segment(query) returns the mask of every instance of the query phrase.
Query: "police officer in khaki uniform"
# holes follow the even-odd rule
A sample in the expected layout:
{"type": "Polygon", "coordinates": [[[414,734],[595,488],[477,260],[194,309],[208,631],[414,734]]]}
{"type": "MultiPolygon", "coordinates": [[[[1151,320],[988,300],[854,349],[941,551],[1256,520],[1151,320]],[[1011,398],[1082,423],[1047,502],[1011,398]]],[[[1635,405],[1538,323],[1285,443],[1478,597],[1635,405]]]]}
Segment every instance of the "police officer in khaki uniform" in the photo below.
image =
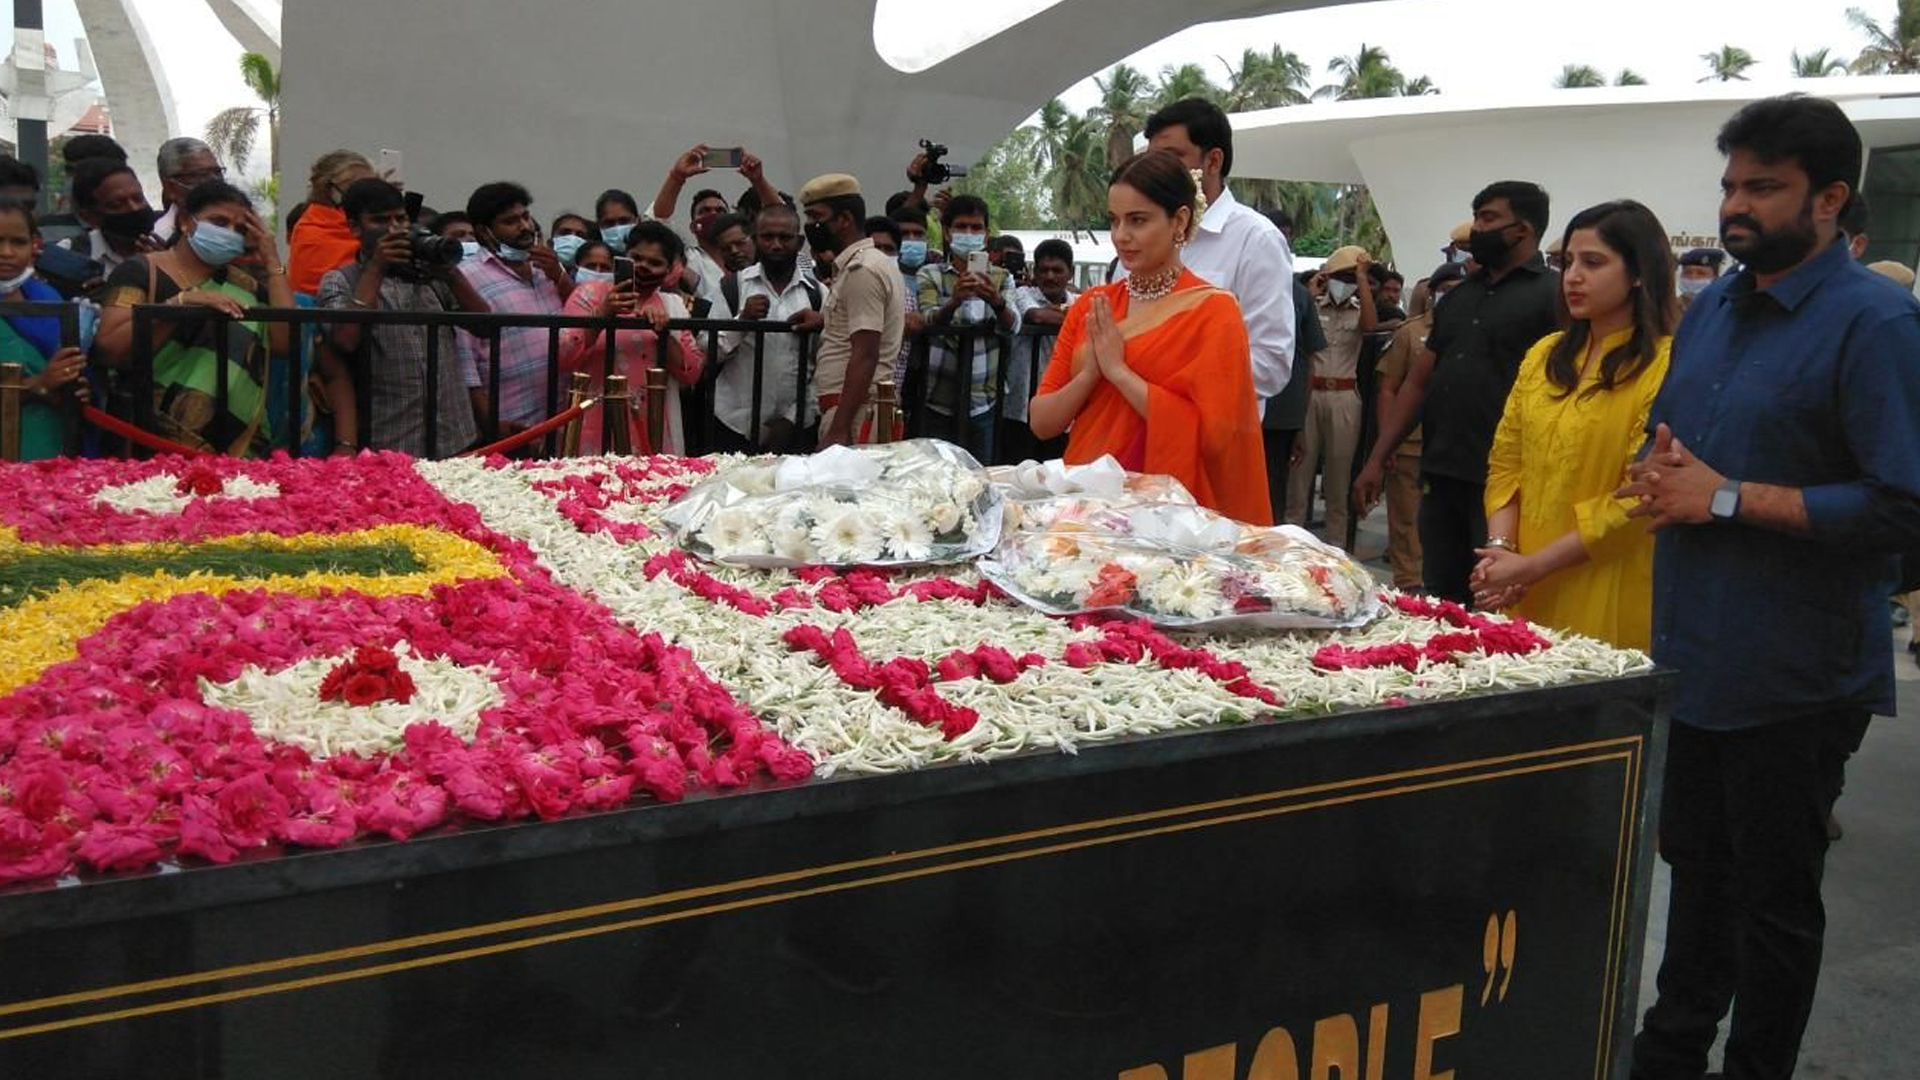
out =
{"type": "Polygon", "coordinates": [[[866,208],[857,179],[845,174],[827,174],[808,182],[800,191],[807,241],[816,250],[837,250],[832,273],[833,285],[823,312],[823,328],[813,375],[813,392],[821,411],[819,446],[872,442],[872,390],[881,380],[891,380],[904,335],[905,294],[897,262],[879,251],[865,233],[866,208]]]}
{"type": "MultiPolygon", "coordinates": [[[[1386,481],[1385,498],[1388,514],[1389,554],[1395,587],[1406,591],[1423,586],[1422,557],[1418,528],[1421,440],[1420,430],[1416,428],[1400,445],[1386,481]]],[[[1414,357],[1424,348],[1434,320],[1432,309],[1408,320],[1395,334],[1376,367],[1376,414],[1382,426],[1392,415],[1395,399],[1414,357]]],[[[1444,263],[1427,279],[1435,302],[1466,277],[1466,266],[1458,263],[1444,263]]]]}
{"type": "Polygon", "coordinates": [[[1305,427],[1301,434],[1303,455],[1289,473],[1285,522],[1296,525],[1305,524],[1314,474],[1325,461],[1323,492],[1327,507],[1325,538],[1344,547],[1348,535],[1349,491],[1353,460],[1362,427],[1362,403],[1358,390],[1358,365],[1363,339],[1357,277],[1365,250],[1354,245],[1336,249],[1321,269],[1325,292],[1317,303],[1327,347],[1313,356],[1311,393],[1305,427]]]}
{"type": "MultiPolygon", "coordinates": [[[[1449,243],[1440,250],[1446,263],[1466,266],[1468,274],[1472,272],[1471,257],[1468,249],[1471,238],[1472,224],[1471,220],[1459,224],[1451,233],[1449,243]]],[[[1417,316],[1431,311],[1433,305],[1430,286],[1431,278],[1423,278],[1414,286],[1406,308],[1409,316],[1417,316]]]]}

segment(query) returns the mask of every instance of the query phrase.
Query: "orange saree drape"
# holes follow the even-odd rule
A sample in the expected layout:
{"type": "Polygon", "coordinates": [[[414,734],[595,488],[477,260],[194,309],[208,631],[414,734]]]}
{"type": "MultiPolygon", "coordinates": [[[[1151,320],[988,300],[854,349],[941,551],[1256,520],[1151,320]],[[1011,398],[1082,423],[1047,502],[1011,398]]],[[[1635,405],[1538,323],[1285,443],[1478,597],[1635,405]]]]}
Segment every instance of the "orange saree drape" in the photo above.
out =
{"type": "Polygon", "coordinates": [[[1205,506],[1248,524],[1272,524],[1258,404],[1252,382],[1248,339],[1240,309],[1232,296],[1186,271],[1171,294],[1135,318],[1124,282],[1103,286],[1083,294],[1066,316],[1038,394],[1056,392],[1072,380],[1077,355],[1094,364],[1086,324],[1093,295],[1105,295],[1126,343],[1126,364],[1148,384],[1148,409],[1143,418],[1111,384],[1101,380],[1073,422],[1064,459],[1069,464],[1086,463],[1110,453],[1130,470],[1174,476],[1205,506]]]}

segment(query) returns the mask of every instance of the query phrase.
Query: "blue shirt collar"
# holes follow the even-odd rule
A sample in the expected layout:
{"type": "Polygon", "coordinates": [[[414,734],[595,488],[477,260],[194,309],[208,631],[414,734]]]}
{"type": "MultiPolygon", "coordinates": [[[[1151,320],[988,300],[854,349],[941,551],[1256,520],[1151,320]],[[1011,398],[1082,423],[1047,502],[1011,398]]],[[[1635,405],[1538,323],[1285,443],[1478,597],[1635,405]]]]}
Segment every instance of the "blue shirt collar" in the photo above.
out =
{"type": "Polygon", "coordinates": [[[1721,302],[1725,303],[1763,294],[1790,312],[1795,310],[1825,281],[1854,261],[1844,237],[1838,237],[1820,254],[1806,262],[1767,289],[1757,289],[1752,269],[1743,269],[1723,294],[1721,302]]]}

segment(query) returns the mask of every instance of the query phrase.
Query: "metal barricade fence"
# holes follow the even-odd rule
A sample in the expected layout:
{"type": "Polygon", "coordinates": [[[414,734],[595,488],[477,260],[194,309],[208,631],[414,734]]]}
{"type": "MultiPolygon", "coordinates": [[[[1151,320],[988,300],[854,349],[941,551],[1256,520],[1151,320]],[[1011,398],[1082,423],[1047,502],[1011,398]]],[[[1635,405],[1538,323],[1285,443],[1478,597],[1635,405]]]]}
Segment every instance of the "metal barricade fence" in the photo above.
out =
{"type": "MultiPolygon", "coordinates": [[[[697,385],[672,389],[682,396],[685,452],[695,454],[742,446],[755,452],[809,449],[810,444],[771,446],[764,439],[771,377],[765,345],[780,334],[797,338],[792,390],[798,406],[796,427],[803,433],[819,412],[810,389],[819,332],[799,331],[785,322],[711,319],[673,320],[661,332],[630,317],[266,307],[248,309],[242,323],[291,327],[295,341],[289,356],[272,355],[270,365],[298,364],[306,342],[336,326],[407,327],[425,330],[422,417],[428,458],[447,456],[469,448],[440,445],[438,385],[445,365],[462,361],[443,355],[441,328],[472,334],[484,359],[482,384],[487,405],[480,443],[491,443],[501,436],[502,335],[513,330],[545,331],[544,418],[561,412],[569,396],[560,335],[567,329],[599,330],[597,365],[579,356],[571,367],[603,366],[605,375],[621,371],[619,333],[655,333],[654,363],[663,355],[663,335],[683,331],[692,335],[706,359],[697,385]],[[753,364],[747,433],[731,432],[714,413],[723,334],[741,335],[733,363],[753,364]]],[[[1016,364],[1025,368],[1027,394],[1039,388],[1055,327],[1028,327],[1013,335],[988,326],[928,328],[909,341],[905,370],[894,371],[900,411],[908,434],[949,439],[989,463],[1000,457],[998,431],[1006,414],[1009,373],[1016,364]],[[991,342],[987,375],[994,399],[983,430],[973,422],[970,377],[949,377],[949,401],[934,401],[933,349],[940,347],[966,372],[966,361],[983,341],[991,342]]],[[[156,327],[164,322],[181,328],[210,323],[215,415],[226,415],[232,394],[230,316],[210,308],[160,304],[133,307],[131,357],[116,373],[121,388],[110,411],[144,431],[154,431],[156,327]]],[[[298,457],[306,413],[306,373],[297,369],[285,381],[285,398],[267,405],[268,414],[291,435],[283,449],[298,457]]],[[[373,384],[368,333],[362,333],[359,348],[345,357],[358,402],[358,445],[370,445],[373,384]]],[[[74,304],[5,305],[7,313],[60,316],[63,342],[78,341],[74,304]]],[[[544,437],[541,452],[550,457],[562,449],[560,432],[544,437]]],[[[635,394],[646,384],[644,372],[628,371],[635,394]]],[[[272,380],[261,379],[262,394],[272,380]]]]}

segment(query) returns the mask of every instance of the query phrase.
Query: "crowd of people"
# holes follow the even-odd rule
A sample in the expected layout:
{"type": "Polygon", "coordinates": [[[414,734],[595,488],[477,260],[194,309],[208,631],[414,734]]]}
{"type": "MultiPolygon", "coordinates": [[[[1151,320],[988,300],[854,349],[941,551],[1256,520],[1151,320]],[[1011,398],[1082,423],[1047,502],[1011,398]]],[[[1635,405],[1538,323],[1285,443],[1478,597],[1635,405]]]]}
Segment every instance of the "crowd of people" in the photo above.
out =
{"type": "Polygon", "coordinates": [[[1359,246],[1340,247],[1315,272],[1293,273],[1289,221],[1234,199],[1229,118],[1199,99],[1175,103],[1146,122],[1147,148],[1115,171],[1108,194],[1111,238],[1119,257],[1107,283],[1076,295],[1071,247],[994,236],[991,206],[976,196],[929,194],[924,156],[877,215],[854,176],[826,174],[785,195],[750,153],[737,158],[745,195],[694,190],[685,236],[669,223],[714,155],[698,146],[676,159],[649,206],[619,188],[542,224],[531,192],[512,181],[482,183],[460,208],[436,213],[349,150],[316,161],[284,246],[202,143],[175,139],[160,150],[157,209],[111,139],[69,142],[72,218],[34,216],[37,175],[0,160],[0,300],[89,305],[80,348],[63,347],[57,321],[36,315],[0,319],[0,356],[30,371],[24,451],[38,457],[63,451],[61,400],[99,395],[135,363],[135,305],[201,306],[229,317],[156,321],[151,343],[154,424],[172,441],[243,455],[310,439],[321,453],[376,448],[442,455],[537,424],[552,411],[556,369],[604,380],[659,367],[713,421],[696,423],[670,394],[660,432],[636,409],[626,439],[589,421],[583,446],[702,450],[801,449],[876,439],[878,386],[899,379],[927,432],[958,435],[983,457],[1117,458],[1128,469],[1177,477],[1201,503],[1248,523],[1307,523],[1317,483],[1335,544],[1385,497],[1395,584],[1650,652],[1678,674],[1659,842],[1675,873],[1659,992],[1635,1045],[1634,1077],[1695,1079],[1731,1007],[1727,1076],[1788,1077],[1812,1000],[1822,943],[1821,865],[1848,756],[1893,703],[1888,596],[1915,585],[1898,556],[1920,542],[1920,310],[1907,267],[1859,264],[1867,232],[1860,136],[1831,102],[1792,95],[1748,104],[1722,128],[1721,248],[1674,254],[1655,214],[1630,198],[1580,209],[1555,236],[1548,192],[1522,179],[1487,184],[1431,271],[1412,283],[1359,246]],[[492,338],[434,322],[336,323],[311,336],[246,313],[301,304],[342,311],[580,316],[571,324],[508,326],[492,338]],[[276,374],[311,382],[311,431],[275,423],[276,374]],[[1023,359],[1008,336],[1026,326],[1043,333],[1023,359]],[[703,341],[688,319],[727,321],[703,341]]]}

